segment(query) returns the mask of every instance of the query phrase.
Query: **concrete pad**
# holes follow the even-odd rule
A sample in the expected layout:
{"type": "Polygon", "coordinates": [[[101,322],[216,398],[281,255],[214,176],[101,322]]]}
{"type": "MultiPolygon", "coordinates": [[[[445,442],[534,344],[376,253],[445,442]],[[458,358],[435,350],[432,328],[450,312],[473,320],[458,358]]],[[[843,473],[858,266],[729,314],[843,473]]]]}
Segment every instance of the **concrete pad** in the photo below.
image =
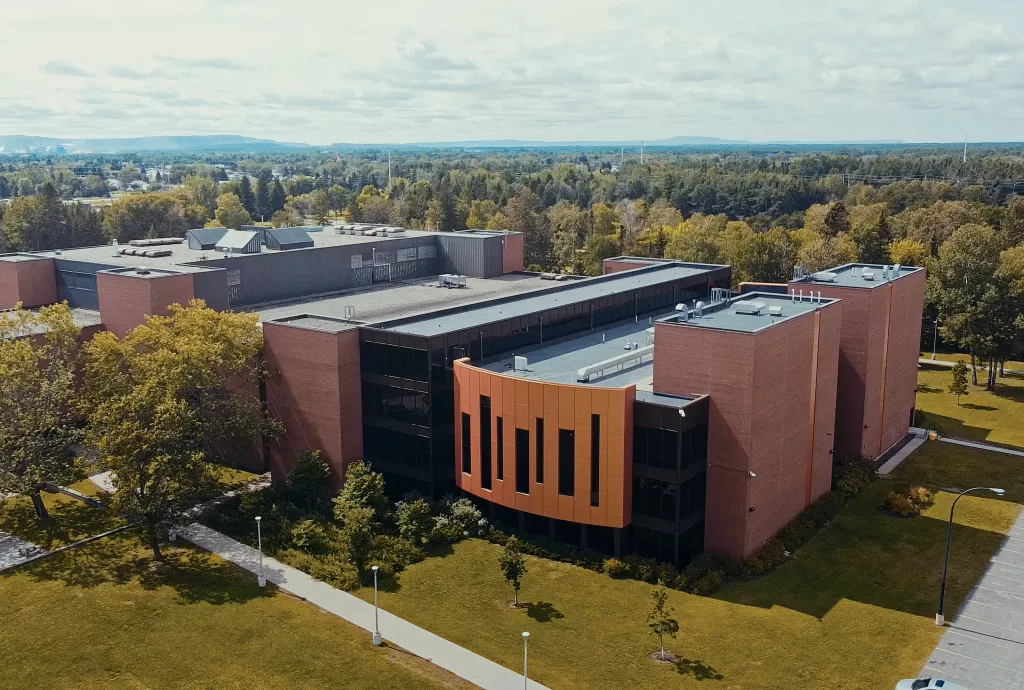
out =
{"type": "Polygon", "coordinates": [[[45,549],[8,534],[4,532],[0,532],[0,571],[28,561],[32,557],[41,553],[45,553],[45,549]]]}
{"type": "Polygon", "coordinates": [[[113,482],[114,474],[110,471],[104,472],[89,476],[89,480],[102,490],[108,493],[114,493],[115,487],[113,482]]]}

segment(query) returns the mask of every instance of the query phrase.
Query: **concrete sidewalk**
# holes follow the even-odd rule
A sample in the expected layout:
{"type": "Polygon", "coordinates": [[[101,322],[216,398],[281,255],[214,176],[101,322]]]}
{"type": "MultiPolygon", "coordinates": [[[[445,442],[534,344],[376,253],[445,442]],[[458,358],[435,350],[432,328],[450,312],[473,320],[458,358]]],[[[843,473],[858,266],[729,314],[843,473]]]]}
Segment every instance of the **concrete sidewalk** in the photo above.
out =
{"type": "MultiPolygon", "coordinates": [[[[379,626],[383,637],[398,646],[483,688],[491,690],[518,690],[524,686],[522,674],[506,668],[380,609],[379,614],[379,626]]],[[[374,629],[374,606],[348,593],[334,588],[274,559],[264,556],[263,569],[266,579],[289,593],[301,597],[367,631],[366,644],[372,646],[371,635],[374,629]]],[[[178,534],[185,539],[255,574],[259,569],[259,555],[256,550],[198,523],[193,523],[178,534]]],[[[529,681],[529,690],[546,690],[545,686],[529,681]]],[[[521,650],[522,640],[518,638],[509,640],[509,644],[521,650]]]]}
{"type": "Polygon", "coordinates": [[[1008,448],[977,442],[968,441],[940,436],[938,440],[949,443],[974,448],[1016,456],[1020,457],[1024,457],[1024,451],[1016,450],[1008,448]]]}
{"type": "Polygon", "coordinates": [[[906,458],[920,447],[927,439],[923,437],[916,436],[909,441],[877,470],[877,473],[882,476],[886,476],[902,463],[906,458]]]}
{"type": "MultiPolygon", "coordinates": [[[[934,360],[922,357],[923,358],[919,358],[919,364],[926,364],[949,368],[955,366],[956,362],[940,360],[934,360]]],[[[1008,368],[1004,368],[1004,373],[1011,374],[1024,374],[1024,372],[1018,369],[1008,368]]],[[[969,365],[969,358],[966,354],[963,361],[969,365]]],[[[979,364],[978,368],[979,372],[983,370],[979,364]]]]}
{"type": "Polygon", "coordinates": [[[32,560],[36,555],[47,553],[45,549],[34,544],[27,542],[5,532],[0,531],[0,572],[32,560]]]}

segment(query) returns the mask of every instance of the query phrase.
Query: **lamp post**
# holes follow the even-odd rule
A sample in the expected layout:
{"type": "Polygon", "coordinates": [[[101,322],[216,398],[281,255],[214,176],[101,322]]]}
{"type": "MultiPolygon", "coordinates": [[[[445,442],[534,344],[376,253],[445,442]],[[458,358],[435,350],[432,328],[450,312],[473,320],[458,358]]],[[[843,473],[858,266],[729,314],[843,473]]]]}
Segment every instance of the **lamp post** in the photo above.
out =
{"type": "Polygon", "coordinates": [[[258,539],[259,560],[258,583],[259,587],[265,587],[266,583],[266,579],[263,572],[263,559],[261,533],[261,516],[256,516],[255,519],[257,527],[258,539]]]}
{"type": "Polygon", "coordinates": [[[374,600],[375,626],[373,636],[373,644],[376,646],[380,646],[382,642],[382,637],[379,628],[378,605],[378,573],[379,567],[375,564],[372,568],[374,579],[374,600]]]}
{"type": "Polygon", "coordinates": [[[948,569],[948,563],[954,510],[958,500],[969,492],[984,490],[989,491],[1001,496],[1005,493],[1004,489],[987,487],[974,487],[961,492],[953,502],[950,512],[947,533],[947,540],[944,563],[942,578],[940,588],[940,595],[938,609],[935,621],[937,626],[944,626],[944,595],[948,569]]]}
{"type": "Polygon", "coordinates": [[[522,635],[524,646],[524,669],[523,673],[524,681],[524,690],[527,690],[528,686],[528,641],[531,633],[523,631],[522,635]]]}
{"type": "Polygon", "coordinates": [[[933,352],[931,358],[934,361],[937,357],[936,353],[937,345],[937,330],[938,318],[935,318],[933,326],[933,352]]]}

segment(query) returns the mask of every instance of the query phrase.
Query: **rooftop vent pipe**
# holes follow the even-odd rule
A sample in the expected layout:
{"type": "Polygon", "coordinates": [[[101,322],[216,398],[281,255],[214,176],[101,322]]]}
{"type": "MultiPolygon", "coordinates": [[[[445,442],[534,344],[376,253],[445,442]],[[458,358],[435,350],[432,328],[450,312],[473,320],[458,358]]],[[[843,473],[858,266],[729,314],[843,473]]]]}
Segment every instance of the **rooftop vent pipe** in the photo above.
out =
{"type": "Polygon", "coordinates": [[[591,375],[602,373],[606,370],[618,366],[634,361],[639,361],[645,356],[654,354],[654,345],[649,345],[644,347],[637,347],[625,353],[579,369],[577,373],[577,381],[585,383],[590,380],[591,375]]]}

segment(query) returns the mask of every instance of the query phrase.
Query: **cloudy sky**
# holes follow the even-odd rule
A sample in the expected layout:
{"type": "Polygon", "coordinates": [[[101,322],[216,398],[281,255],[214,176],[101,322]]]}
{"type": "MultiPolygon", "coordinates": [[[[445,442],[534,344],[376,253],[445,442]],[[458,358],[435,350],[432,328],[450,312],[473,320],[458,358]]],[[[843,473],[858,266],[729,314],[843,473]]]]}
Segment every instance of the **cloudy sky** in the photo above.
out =
{"type": "Polygon", "coordinates": [[[837,140],[900,139],[908,141],[1024,140],[1024,4],[1020,0],[840,2],[828,0],[514,0],[176,0],[146,3],[102,0],[33,0],[8,3],[0,17],[0,133],[72,138],[228,133],[312,143],[425,141],[479,139],[654,139],[682,135],[754,140],[837,140]]]}

